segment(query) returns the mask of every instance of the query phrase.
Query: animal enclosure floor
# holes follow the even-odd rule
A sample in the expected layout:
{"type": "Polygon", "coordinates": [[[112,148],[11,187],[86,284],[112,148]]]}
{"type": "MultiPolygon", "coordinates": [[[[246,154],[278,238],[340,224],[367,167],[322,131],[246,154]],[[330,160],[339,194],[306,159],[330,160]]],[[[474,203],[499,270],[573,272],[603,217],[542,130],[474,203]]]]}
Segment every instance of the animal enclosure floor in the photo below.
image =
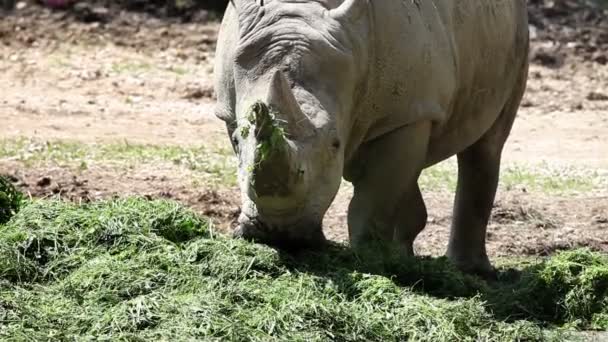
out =
{"type": "MultiPolygon", "coordinates": [[[[238,215],[239,195],[234,183],[231,149],[222,123],[213,116],[212,69],[218,22],[184,24],[132,14],[124,20],[114,20],[107,23],[82,23],[36,7],[26,14],[4,17],[0,23],[0,173],[12,176],[22,189],[37,197],[57,195],[76,201],[135,194],[158,198],[175,199],[214,219],[221,230],[228,231],[238,215]]],[[[580,245],[608,252],[608,67],[570,54],[559,68],[534,63],[531,67],[528,90],[504,155],[504,174],[488,236],[488,248],[492,256],[546,255],[580,245]]],[[[424,193],[429,211],[429,224],[417,243],[417,250],[424,254],[442,254],[445,248],[450,225],[455,168],[452,160],[428,174],[424,193]]],[[[325,228],[328,238],[340,241],[347,239],[345,210],[352,190],[346,183],[326,217],[325,228]]],[[[534,40],[533,51],[547,48],[547,40],[534,40]]]]}

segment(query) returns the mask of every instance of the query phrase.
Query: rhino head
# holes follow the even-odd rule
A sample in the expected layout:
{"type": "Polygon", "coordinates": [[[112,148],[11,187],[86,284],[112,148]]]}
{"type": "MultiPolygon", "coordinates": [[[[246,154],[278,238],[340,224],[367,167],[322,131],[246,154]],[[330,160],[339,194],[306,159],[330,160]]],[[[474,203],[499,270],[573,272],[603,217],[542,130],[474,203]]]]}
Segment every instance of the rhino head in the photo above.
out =
{"type": "Polygon", "coordinates": [[[232,10],[238,24],[238,41],[234,42],[234,56],[231,68],[234,85],[231,89],[233,112],[227,126],[238,161],[238,177],[242,200],[242,209],[235,235],[286,248],[316,247],[325,240],[321,227],[323,217],[339,189],[343,170],[345,145],[352,123],[351,115],[365,62],[361,55],[361,39],[351,28],[367,7],[367,0],[348,0],[339,5],[332,0],[304,2],[277,0],[232,0],[232,10]]]}

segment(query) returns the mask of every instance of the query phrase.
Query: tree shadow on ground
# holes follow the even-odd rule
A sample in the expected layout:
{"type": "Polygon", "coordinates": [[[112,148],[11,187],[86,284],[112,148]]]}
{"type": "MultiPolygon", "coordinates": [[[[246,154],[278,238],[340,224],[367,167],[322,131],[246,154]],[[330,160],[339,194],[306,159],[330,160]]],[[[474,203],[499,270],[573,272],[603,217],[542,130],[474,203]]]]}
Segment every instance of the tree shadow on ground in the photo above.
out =
{"type": "Polygon", "coordinates": [[[284,262],[292,271],[308,273],[328,279],[337,284],[345,296],[352,298],[358,296],[356,285],[357,280],[352,276],[354,272],[390,277],[397,285],[409,288],[416,293],[441,299],[454,300],[461,298],[478,298],[485,302],[487,310],[498,320],[508,322],[523,320],[532,321],[542,326],[563,325],[578,319],[585,326],[589,325],[596,315],[604,315],[604,306],[608,296],[608,265],[602,265],[607,268],[599,272],[592,270],[583,276],[588,267],[593,267],[594,259],[599,254],[586,250],[566,252],[565,257],[554,260],[518,263],[516,268],[503,267],[497,269],[497,279],[488,281],[479,277],[462,273],[445,257],[427,257],[407,258],[399,256],[390,249],[386,249],[360,253],[339,245],[331,245],[324,251],[309,251],[296,254],[281,254],[284,262]],[[589,273],[594,275],[589,278],[589,273]]]}

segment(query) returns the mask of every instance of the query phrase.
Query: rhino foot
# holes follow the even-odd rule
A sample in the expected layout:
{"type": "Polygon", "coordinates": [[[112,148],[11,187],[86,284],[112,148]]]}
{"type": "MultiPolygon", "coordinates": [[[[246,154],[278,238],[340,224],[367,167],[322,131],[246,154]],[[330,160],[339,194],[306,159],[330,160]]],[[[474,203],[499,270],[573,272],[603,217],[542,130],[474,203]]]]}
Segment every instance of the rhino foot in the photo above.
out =
{"type": "Polygon", "coordinates": [[[467,257],[460,257],[456,256],[449,252],[448,252],[447,256],[455,265],[461,272],[469,274],[478,276],[486,280],[496,280],[498,276],[496,269],[492,265],[488,257],[487,256],[467,257]]]}

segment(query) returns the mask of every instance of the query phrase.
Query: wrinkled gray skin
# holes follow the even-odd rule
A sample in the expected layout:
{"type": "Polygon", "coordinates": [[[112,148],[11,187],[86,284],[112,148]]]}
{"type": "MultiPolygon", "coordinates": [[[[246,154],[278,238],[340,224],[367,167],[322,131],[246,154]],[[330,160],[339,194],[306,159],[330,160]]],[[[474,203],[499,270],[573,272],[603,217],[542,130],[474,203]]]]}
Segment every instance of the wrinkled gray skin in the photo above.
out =
{"type": "Polygon", "coordinates": [[[486,227],[496,193],[502,149],[511,129],[527,82],[529,38],[525,0],[381,0],[233,0],[227,10],[220,32],[216,61],[217,116],[225,121],[239,160],[239,184],[242,191],[242,213],[236,235],[286,247],[316,246],[324,240],[321,225],[323,216],[336,195],[342,177],[354,184],[354,196],[349,208],[348,222],[351,245],[361,247],[371,241],[398,242],[406,254],[413,254],[413,241],[426,224],[427,214],[417,181],[422,170],[454,155],[458,156],[459,175],[452,227],[447,254],[463,271],[492,272],[485,248],[486,227]],[[281,127],[287,135],[263,159],[257,146],[269,142],[272,130],[281,127]],[[265,103],[276,117],[263,113],[265,103]],[[250,106],[260,100],[253,114],[250,106]]]}

